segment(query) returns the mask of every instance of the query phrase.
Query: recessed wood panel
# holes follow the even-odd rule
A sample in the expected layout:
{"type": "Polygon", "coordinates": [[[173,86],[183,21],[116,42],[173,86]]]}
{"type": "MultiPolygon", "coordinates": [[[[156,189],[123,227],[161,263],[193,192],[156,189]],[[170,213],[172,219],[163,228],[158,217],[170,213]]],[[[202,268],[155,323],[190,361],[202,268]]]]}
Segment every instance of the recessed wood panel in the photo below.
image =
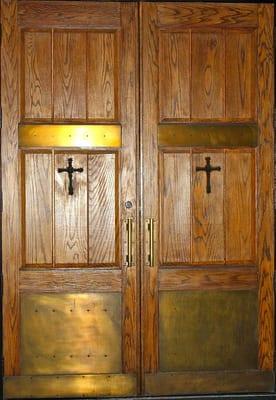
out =
{"type": "Polygon", "coordinates": [[[83,154],[57,154],[55,157],[55,263],[60,264],[82,264],[87,263],[87,155],[83,154]],[[82,168],[85,170],[81,173],[77,172],[73,174],[73,184],[74,194],[70,196],[68,192],[69,178],[66,172],[59,173],[57,168],[67,168],[69,157],[73,158],[73,168],[82,168]]]}
{"type": "Polygon", "coordinates": [[[25,202],[24,206],[25,212],[25,228],[23,233],[25,244],[25,264],[52,264],[52,174],[52,155],[40,153],[26,153],[24,159],[24,190],[25,202]]]}
{"type": "Polygon", "coordinates": [[[226,151],[225,178],[225,219],[226,241],[226,262],[253,261],[255,245],[255,176],[254,153],[236,152],[226,151]]]}
{"type": "Polygon", "coordinates": [[[222,32],[210,32],[192,32],[192,43],[191,47],[192,55],[192,78],[191,101],[191,110],[192,118],[201,119],[220,119],[224,117],[224,94],[225,90],[224,57],[224,38],[222,32]]]}
{"type": "Polygon", "coordinates": [[[53,74],[54,82],[54,116],[55,120],[86,119],[86,38],[86,33],[76,32],[54,32],[54,70],[53,74]]]}
{"type": "Polygon", "coordinates": [[[100,119],[113,120],[117,118],[118,96],[118,92],[117,71],[118,67],[117,58],[117,42],[115,33],[108,32],[96,33],[87,33],[87,64],[88,76],[87,83],[88,119],[100,119]]]}
{"type": "Polygon", "coordinates": [[[23,47],[22,51],[23,55],[22,65],[23,69],[23,84],[22,86],[24,90],[22,94],[22,119],[50,119],[52,115],[52,41],[52,37],[51,32],[23,32],[23,47]]]}
{"type": "Polygon", "coordinates": [[[178,33],[170,32],[161,32],[159,36],[159,52],[159,80],[160,90],[159,94],[160,110],[160,119],[172,119],[173,120],[189,118],[190,116],[190,34],[189,31],[178,33]]]}
{"type": "Polygon", "coordinates": [[[227,370],[257,369],[257,291],[226,291],[222,292],[216,291],[190,291],[178,292],[160,292],[159,299],[159,335],[160,371],[227,370]]]}
{"type": "Polygon", "coordinates": [[[161,210],[161,244],[160,249],[161,263],[186,262],[190,260],[190,241],[191,221],[190,190],[191,168],[191,158],[190,153],[165,153],[160,156],[161,182],[161,199],[162,203],[161,210]]]}
{"type": "Polygon", "coordinates": [[[21,317],[21,374],[26,375],[39,375],[81,373],[115,373],[121,372],[121,293],[80,293],[70,294],[22,294],[21,317]]]}
{"type": "Polygon", "coordinates": [[[256,73],[255,66],[256,49],[253,46],[253,41],[254,35],[252,32],[240,31],[226,31],[226,117],[230,119],[250,119],[255,117],[255,80],[254,78],[256,73]]]}
{"type": "Polygon", "coordinates": [[[89,203],[89,263],[94,264],[114,264],[117,260],[117,240],[118,235],[117,216],[118,203],[117,158],[116,154],[92,154],[88,156],[89,203]]]}
{"type": "Polygon", "coordinates": [[[192,260],[195,262],[220,262],[224,261],[224,229],[223,206],[223,185],[224,163],[224,155],[221,153],[200,153],[193,155],[193,182],[192,195],[193,211],[192,234],[192,260]],[[211,166],[215,167],[219,166],[222,170],[212,172],[210,177],[211,187],[211,193],[207,193],[207,177],[205,171],[196,171],[196,167],[204,167],[206,163],[205,157],[210,157],[211,166]]]}

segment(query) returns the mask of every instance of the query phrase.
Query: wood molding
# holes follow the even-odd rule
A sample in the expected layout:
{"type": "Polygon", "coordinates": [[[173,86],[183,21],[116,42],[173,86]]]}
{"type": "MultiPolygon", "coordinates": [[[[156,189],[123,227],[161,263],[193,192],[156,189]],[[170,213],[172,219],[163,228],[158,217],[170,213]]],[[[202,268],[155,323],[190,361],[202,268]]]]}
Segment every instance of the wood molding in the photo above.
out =
{"type": "Polygon", "coordinates": [[[273,171],[273,154],[274,142],[273,119],[274,97],[273,72],[273,5],[267,4],[260,4],[258,7],[259,26],[258,31],[258,119],[260,136],[259,138],[258,161],[258,202],[257,206],[258,214],[257,224],[258,242],[259,276],[259,367],[263,370],[273,370],[274,343],[274,285],[273,281],[274,275],[274,249],[273,186],[274,182],[273,171]]]}

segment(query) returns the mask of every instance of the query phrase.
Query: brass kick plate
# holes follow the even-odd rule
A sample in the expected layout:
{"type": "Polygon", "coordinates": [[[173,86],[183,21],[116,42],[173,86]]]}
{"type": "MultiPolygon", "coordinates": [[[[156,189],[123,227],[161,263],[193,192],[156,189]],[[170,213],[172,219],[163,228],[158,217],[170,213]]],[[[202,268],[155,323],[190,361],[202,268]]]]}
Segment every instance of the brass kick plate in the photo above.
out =
{"type": "Polygon", "coordinates": [[[36,147],[42,148],[57,147],[68,148],[66,147],[83,148],[100,147],[117,148],[121,146],[121,125],[59,125],[19,125],[19,147],[23,148],[36,147]]]}
{"type": "Polygon", "coordinates": [[[231,147],[238,147],[242,146],[247,147],[256,147],[258,144],[258,128],[257,124],[192,124],[160,124],[158,127],[158,145],[162,147],[188,147],[192,146],[231,147]]]}

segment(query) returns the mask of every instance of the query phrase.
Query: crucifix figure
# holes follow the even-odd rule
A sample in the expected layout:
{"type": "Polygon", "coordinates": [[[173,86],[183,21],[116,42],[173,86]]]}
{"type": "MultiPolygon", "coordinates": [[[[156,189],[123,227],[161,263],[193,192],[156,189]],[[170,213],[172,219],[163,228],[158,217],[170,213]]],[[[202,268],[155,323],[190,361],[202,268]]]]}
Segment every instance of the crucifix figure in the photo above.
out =
{"type": "Polygon", "coordinates": [[[73,187],[73,181],[72,183],[73,173],[76,172],[83,172],[83,168],[75,168],[72,166],[73,160],[72,158],[68,158],[68,166],[65,168],[58,168],[58,173],[66,172],[68,173],[69,181],[69,195],[73,195],[74,192],[73,187]]]}
{"type": "Polygon", "coordinates": [[[219,166],[213,167],[210,162],[211,160],[210,156],[205,158],[206,162],[206,165],[203,167],[196,167],[196,171],[204,171],[206,172],[207,180],[206,191],[208,194],[211,193],[211,184],[210,180],[211,176],[211,172],[215,171],[219,171],[222,169],[219,166]]]}

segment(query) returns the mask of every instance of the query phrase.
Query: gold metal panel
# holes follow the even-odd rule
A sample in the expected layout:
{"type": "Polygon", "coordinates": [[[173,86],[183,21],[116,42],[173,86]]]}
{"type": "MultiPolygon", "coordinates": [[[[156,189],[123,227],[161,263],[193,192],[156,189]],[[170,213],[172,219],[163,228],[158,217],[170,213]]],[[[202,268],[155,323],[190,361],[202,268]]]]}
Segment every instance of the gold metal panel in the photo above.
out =
{"type": "Polygon", "coordinates": [[[187,394],[225,393],[234,392],[238,393],[263,392],[274,392],[274,373],[271,371],[266,371],[252,370],[242,371],[207,371],[185,372],[146,374],[145,381],[145,395],[171,396],[187,394]]]}
{"type": "Polygon", "coordinates": [[[69,374],[78,373],[82,374],[99,373],[118,373],[122,372],[121,363],[121,293],[90,293],[88,294],[23,294],[21,300],[21,371],[22,375],[69,374]]]}
{"type": "Polygon", "coordinates": [[[57,147],[65,148],[69,147],[78,148],[104,147],[113,148],[117,148],[121,146],[121,127],[118,125],[54,125],[19,125],[19,147],[24,148],[29,147],[34,148],[38,147],[42,148],[57,147]]]}
{"type": "Polygon", "coordinates": [[[59,397],[96,397],[107,396],[111,397],[122,396],[130,396],[136,394],[136,379],[135,375],[125,374],[112,374],[110,375],[105,374],[101,375],[71,375],[37,376],[26,376],[8,377],[4,379],[4,398],[20,398],[37,397],[42,398],[59,397]]]}
{"type": "Polygon", "coordinates": [[[257,124],[227,124],[222,125],[218,124],[214,125],[208,124],[160,124],[158,127],[158,144],[162,147],[187,147],[194,146],[227,147],[240,147],[238,146],[255,147],[258,145],[258,128],[257,124]]]}
{"type": "Polygon", "coordinates": [[[187,291],[183,292],[175,291],[168,291],[160,292],[159,299],[159,339],[160,371],[164,372],[169,371],[227,370],[258,369],[258,363],[257,355],[258,349],[257,326],[257,291],[240,290],[242,291],[187,291]]]}

